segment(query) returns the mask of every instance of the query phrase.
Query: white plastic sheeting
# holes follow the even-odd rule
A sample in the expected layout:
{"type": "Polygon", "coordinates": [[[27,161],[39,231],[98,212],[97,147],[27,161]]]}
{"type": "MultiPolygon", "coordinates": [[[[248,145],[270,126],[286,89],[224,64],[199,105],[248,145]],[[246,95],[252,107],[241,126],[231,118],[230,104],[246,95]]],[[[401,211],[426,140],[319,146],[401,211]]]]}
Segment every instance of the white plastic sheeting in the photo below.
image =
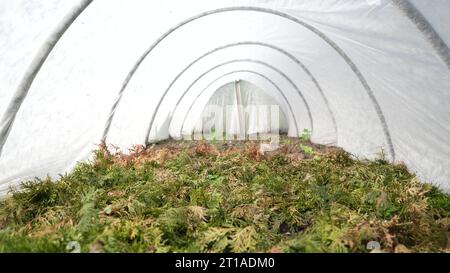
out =
{"type": "MultiPolygon", "coordinates": [[[[291,104],[300,130],[311,129],[314,142],[337,145],[358,156],[371,158],[383,148],[391,160],[403,161],[424,180],[450,190],[450,4],[448,0],[270,0],[155,0],[151,1],[141,0],[45,0],[0,0],[0,192],[4,194],[12,186],[25,179],[59,174],[70,170],[78,161],[87,159],[95,146],[102,138],[123,148],[173,136],[178,138],[184,116],[191,104],[212,92],[222,85],[234,80],[233,71],[249,76],[250,71],[260,73],[280,87],[291,104]]],[[[251,82],[258,86],[268,86],[267,79],[255,76],[251,82]]],[[[286,112],[292,136],[292,116],[286,112]]],[[[189,117],[204,110],[195,107],[189,117]]]]}
{"type": "Polygon", "coordinates": [[[237,80],[221,87],[214,93],[206,104],[202,103],[200,99],[196,101],[196,107],[192,104],[184,119],[187,120],[192,108],[199,107],[204,110],[195,123],[195,116],[188,119],[194,122],[191,126],[183,122],[181,133],[186,137],[190,137],[192,133],[202,135],[207,139],[234,139],[234,136],[239,136],[243,139],[256,139],[257,134],[284,133],[288,132],[289,128],[295,128],[296,124],[290,125],[287,120],[285,113],[293,113],[292,107],[288,101],[284,100],[283,96],[277,99],[273,96],[282,91],[278,90],[278,86],[274,86],[275,90],[270,89],[270,93],[262,89],[247,81],[241,80],[237,80]]]}

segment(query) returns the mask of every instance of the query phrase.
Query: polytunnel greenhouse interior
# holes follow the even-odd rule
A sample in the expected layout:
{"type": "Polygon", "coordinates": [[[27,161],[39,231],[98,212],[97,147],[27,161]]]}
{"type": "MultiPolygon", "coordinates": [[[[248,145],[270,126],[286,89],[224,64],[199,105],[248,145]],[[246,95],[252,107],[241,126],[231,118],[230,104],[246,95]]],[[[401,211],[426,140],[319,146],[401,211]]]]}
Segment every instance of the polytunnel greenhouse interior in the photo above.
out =
{"type": "Polygon", "coordinates": [[[450,1],[446,0],[215,0],[134,0],[130,1],[114,0],[0,0],[0,252],[209,252],[230,253],[253,252],[449,252],[450,183],[450,1]]]}

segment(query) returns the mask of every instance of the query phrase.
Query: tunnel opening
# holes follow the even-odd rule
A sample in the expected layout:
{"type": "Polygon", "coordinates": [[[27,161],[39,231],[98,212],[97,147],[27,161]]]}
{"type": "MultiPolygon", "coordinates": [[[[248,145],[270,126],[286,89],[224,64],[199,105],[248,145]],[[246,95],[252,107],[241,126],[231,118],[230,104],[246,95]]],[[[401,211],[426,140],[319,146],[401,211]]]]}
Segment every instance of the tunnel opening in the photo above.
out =
{"type": "Polygon", "coordinates": [[[182,134],[196,140],[202,139],[209,140],[265,140],[270,139],[272,135],[287,134],[289,130],[289,119],[285,112],[285,105],[277,99],[274,95],[250,82],[243,80],[236,80],[219,87],[205,103],[197,102],[203,106],[200,116],[194,117],[195,123],[191,126],[183,124],[182,134]]]}

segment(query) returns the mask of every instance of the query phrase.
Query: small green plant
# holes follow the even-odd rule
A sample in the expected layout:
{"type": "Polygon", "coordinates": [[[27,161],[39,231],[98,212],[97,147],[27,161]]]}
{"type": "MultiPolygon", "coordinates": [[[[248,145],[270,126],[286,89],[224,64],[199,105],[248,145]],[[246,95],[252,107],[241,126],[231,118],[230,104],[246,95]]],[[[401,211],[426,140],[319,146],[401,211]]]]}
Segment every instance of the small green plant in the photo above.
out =
{"type": "Polygon", "coordinates": [[[315,155],[313,154],[315,153],[313,148],[312,147],[301,144],[299,144],[302,151],[306,153],[307,155],[311,156],[315,155]]]}
{"type": "Polygon", "coordinates": [[[380,164],[387,164],[388,162],[388,161],[385,151],[383,147],[381,147],[381,149],[379,153],[377,153],[375,161],[380,164]]]}
{"type": "Polygon", "coordinates": [[[301,135],[301,141],[307,143],[305,142],[310,142],[311,138],[311,131],[307,129],[304,129],[301,135]]]}
{"type": "Polygon", "coordinates": [[[210,134],[212,135],[211,140],[213,144],[216,144],[218,140],[218,133],[217,133],[215,128],[212,128],[210,134]]]}

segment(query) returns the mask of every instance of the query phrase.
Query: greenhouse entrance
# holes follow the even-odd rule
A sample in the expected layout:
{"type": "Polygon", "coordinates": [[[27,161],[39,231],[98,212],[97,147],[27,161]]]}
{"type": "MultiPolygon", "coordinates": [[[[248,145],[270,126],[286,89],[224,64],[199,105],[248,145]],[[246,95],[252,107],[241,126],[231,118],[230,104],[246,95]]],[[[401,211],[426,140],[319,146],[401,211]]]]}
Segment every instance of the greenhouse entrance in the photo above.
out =
{"type": "Polygon", "coordinates": [[[227,84],[217,89],[207,102],[192,131],[193,139],[222,140],[258,140],[268,139],[272,136],[287,133],[289,128],[288,120],[284,111],[288,102],[280,103],[278,99],[272,94],[247,81],[242,80],[238,80],[227,84]]]}

